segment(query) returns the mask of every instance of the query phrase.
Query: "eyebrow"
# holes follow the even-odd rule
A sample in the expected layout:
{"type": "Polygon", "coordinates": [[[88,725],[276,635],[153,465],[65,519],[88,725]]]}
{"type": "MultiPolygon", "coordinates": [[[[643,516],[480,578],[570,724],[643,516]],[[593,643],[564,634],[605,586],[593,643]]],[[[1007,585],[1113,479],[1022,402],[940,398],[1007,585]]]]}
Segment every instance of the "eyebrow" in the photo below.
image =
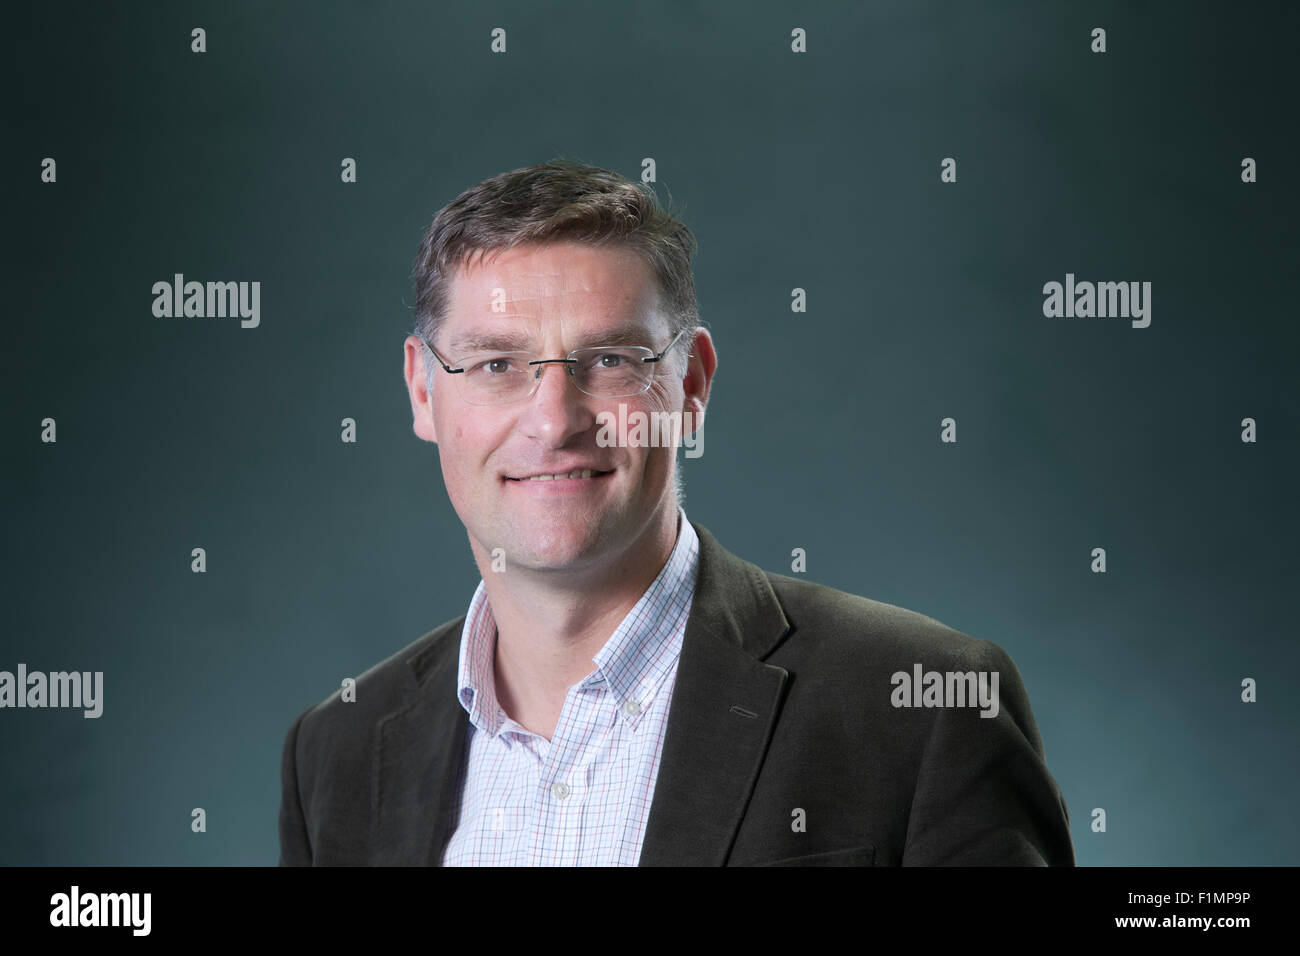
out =
{"type": "MultiPolygon", "coordinates": [[[[453,337],[448,348],[456,356],[471,354],[480,351],[535,351],[532,336],[523,332],[495,332],[468,330],[453,337]]],[[[626,323],[614,328],[578,337],[570,344],[570,349],[606,345],[641,345],[650,346],[652,335],[645,326],[635,323],[626,323]]]]}

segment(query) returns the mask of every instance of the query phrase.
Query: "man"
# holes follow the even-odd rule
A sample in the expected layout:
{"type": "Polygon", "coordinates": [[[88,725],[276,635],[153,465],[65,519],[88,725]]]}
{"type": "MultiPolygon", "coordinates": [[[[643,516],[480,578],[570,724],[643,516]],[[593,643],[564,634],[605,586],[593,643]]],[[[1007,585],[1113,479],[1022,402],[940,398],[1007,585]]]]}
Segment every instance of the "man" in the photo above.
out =
{"type": "Polygon", "coordinates": [[[434,217],[415,262],[417,328],[405,343],[404,372],[417,436],[438,446],[443,478],[482,577],[468,610],[357,678],[354,700],[337,693],[297,718],[284,741],[281,864],[560,865],[805,865],[1074,864],[1065,802],[1045,765],[1041,742],[1019,674],[1006,652],[920,614],[761,569],[729,553],[682,509],[675,444],[610,436],[607,424],[617,415],[677,415],[687,436],[700,430],[717,361],[711,334],[699,325],[690,266],[693,235],[641,188],[609,172],[562,160],[495,176],[463,194],[434,217]]]}

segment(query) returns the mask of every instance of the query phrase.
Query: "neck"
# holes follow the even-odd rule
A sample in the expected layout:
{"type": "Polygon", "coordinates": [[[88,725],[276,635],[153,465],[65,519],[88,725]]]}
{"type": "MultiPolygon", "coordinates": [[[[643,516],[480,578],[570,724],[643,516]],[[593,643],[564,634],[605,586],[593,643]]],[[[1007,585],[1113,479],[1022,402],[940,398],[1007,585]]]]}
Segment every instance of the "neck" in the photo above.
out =
{"type": "Polygon", "coordinates": [[[512,566],[508,575],[491,571],[491,557],[471,539],[471,543],[497,627],[497,638],[494,656],[495,689],[500,706],[516,723],[550,740],[562,711],[568,689],[593,672],[593,659],[662,570],[674,548],[678,532],[679,508],[675,503],[647,525],[646,532],[600,565],[566,574],[512,566]]]}

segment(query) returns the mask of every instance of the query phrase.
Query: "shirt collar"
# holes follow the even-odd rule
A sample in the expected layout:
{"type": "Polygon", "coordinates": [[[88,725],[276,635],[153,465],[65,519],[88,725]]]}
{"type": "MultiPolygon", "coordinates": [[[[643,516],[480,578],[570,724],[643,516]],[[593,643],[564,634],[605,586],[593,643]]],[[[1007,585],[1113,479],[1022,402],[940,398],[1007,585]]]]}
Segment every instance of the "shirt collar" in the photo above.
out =
{"type": "MultiPolygon", "coordinates": [[[[593,659],[596,668],[582,682],[585,686],[604,687],[613,694],[622,719],[634,725],[662,688],[680,652],[684,631],[684,622],[690,611],[698,565],[699,540],[683,509],[679,506],[678,534],[673,551],[661,571],[593,659]]],[[[494,737],[508,724],[517,727],[501,708],[495,692],[494,657],[497,631],[483,580],[479,580],[462,629],[458,675],[458,698],[474,726],[494,737]]]]}

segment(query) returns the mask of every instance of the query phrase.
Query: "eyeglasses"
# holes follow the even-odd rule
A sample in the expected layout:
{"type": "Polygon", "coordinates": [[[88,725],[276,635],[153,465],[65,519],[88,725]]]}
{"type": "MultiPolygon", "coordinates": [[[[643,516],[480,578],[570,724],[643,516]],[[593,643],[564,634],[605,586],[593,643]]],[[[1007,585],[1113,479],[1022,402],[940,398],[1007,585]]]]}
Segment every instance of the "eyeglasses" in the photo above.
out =
{"type": "Polygon", "coordinates": [[[463,358],[452,368],[426,340],[421,340],[446,372],[461,376],[456,380],[461,398],[469,404],[487,406],[508,404],[524,400],[537,390],[546,364],[562,364],[568,372],[570,381],[583,393],[596,397],[629,397],[645,393],[653,383],[655,366],[688,330],[683,329],[657,355],[652,349],[638,346],[612,346],[574,349],[563,359],[540,359],[533,353],[520,351],[482,352],[463,358]]]}

